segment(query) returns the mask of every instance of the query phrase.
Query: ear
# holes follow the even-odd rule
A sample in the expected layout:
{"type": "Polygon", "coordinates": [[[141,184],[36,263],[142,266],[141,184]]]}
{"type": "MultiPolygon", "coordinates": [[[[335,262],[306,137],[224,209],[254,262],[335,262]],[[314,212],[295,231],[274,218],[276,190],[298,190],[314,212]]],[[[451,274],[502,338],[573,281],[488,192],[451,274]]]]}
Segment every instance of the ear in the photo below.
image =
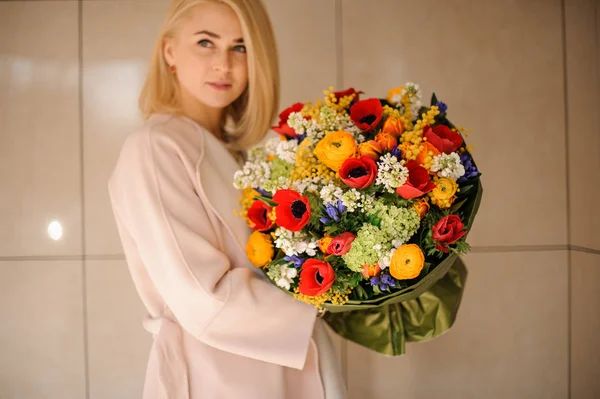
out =
{"type": "Polygon", "coordinates": [[[175,65],[174,44],[175,44],[173,40],[168,38],[164,38],[166,39],[163,39],[163,55],[168,65],[171,66],[175,65]]]}

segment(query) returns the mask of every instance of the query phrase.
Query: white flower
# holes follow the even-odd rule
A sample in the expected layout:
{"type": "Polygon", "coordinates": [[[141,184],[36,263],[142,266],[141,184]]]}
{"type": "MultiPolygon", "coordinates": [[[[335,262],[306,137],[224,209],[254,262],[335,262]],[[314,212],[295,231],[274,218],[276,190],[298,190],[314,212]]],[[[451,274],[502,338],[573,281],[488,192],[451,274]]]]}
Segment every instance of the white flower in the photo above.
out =
{"type": "Polygon", "coordinates": [[[286,162],[291,164],[295,164],[296,151],[298,147],[298,142],[295,140],[283,141],[279,140],[275,152],[279,158],[286,162]]]}
{"type": "Polygon", "coordinates": [[[310,240],[310,238],[307,234],[300,232],[293,232],[281,227],[275,230],[275,236],[277,237],[274,243],[277,248],[281,248],[287,256],[299,255],[305,253],[310,256],[316,256],[316,248],[318,248],[318,240],[310,240]]]}
{"type": "Polygon", "coordinates": [[[419,110],[422,106],[422,93],[420,89],[419,85],[411,82],[407,82],[404,87],[404,89],[401,94],[401,96],[408,93],[411,101],[410,110],[413,118],[418,118],[418,114],[419,110]]]}
{"type": "Polygon", "coordinates": [[[392,248],[389,252],[385,254],[379,259],[378,263],[381,270],[383,270],[389,267],[391,263],[391,260],[393,255],[396,250],[396,248],[392,248]]]}
{"type": "Polygon", "coordinates": [[[404,165],[404,161],[400,161],[394,156],[388,153],[381,157],[378,164],[379,169],[376,181],[376,184],[384,186],[384,189],[390,193],[394,193],[396,188],[402,186],[408,178],[409,173],[407,168],[404,165]]]}
{"type": "Polygon", "coordinates": [[[322,129],[332,132],[337,131],[344,131],[352,134],[359,143],[364,141],[365,139],[361,131],[351,119],[349,114],[344,114],[340,115],[333,109],[327,106],[323,106],[320,110],[320,116],[322,123],[322,129]]]}
{"type": "Polygon", "coordinates": [[[294,181],[291,184],[292,188],[298,192],[303,195],[307,192],[318,192],[321,188],[323,184],[323,178],[319,176],[305,179],[294,181]]]}
{"type": "Polygon", "coordinates": [[[316,254],[316,248],[318,247],[318,243],[317,241],[305,242],[307,241],[302,241],[297,243],[296,242],[295,248],[297,253],[300,254],[305,253],[310,256],[315,256],[316,254]]]}
{"type": "MultiPolygon", "coordinates": [[[[292,188],[292,185],[290,181],[286,178],[287,177],[281,176],[275,181],[270,180],[262,182],[262,188],[265,190],[274,194],[276,191],[284,189],[288,189],[292,188]]],[[[257,186],[252,186],[255,187],[257,186]]]]}
{"type": "Polygon", "coordinates": [[[284,264],[282,265],[277,265],[271,266],[267,272],[267,275],[274,281],[276,285],[289,291],[294,279],[298,273],[296,268],[284,264]]]}
{"type": "Polygon", "coordinates": [[[323,201],[324,205],[326,206],[331,204],[336,205],[338,200],[340,200],[344,194],[343,190],[339,187],[332,183],[329,183],[323,187],[320,191],[320,196],[323,201]]]}
{"type": "Polygon", "coordinates": [[[234,187],[238,189],[243,189],[247,187],[260,187],[264,182],[270,178],[271,171],[268,162],[246,162],[241,170],[236,171],[233,178],[234,182],[234,187]]]}
{"type": "Polygon", "coordinates": [[[348,212],[353,212],[358,209],[362,207],[363,196],[357,189],[352,189],[343,194],[341,199],[348,212]]]}
{"type": "Polygon", "coordinates": [[[465,174],[465,169],[460,160],[460,156],[456,153],[446,154],[442,153],[442,154],[434,156],[431,171],[436,172],[438,176],[452,179],[457,180],[465,174]]]}
{"type": "Polygon", "coordinates": [[[402,94],[401,93],[397,93],[393,95],[392,95],[390,99],[392,104],[395,106],[399,106],[401,103],[402,98],[402,94]]]}
{"type": "Polygon", "coordinates": [[[399,239],[394,239],[393,241],[392,239],[392,244],[394,248],[399,248],[402,244],[403,246],[403,241],[399,239]]]}
{"type": "Polygon", "coordinates": [[[263,146],[256,146],[248,151],[248,162],[258,163],[259,162],[263,162],[267,161],[268,154],[266,152],[263,146]]]}
{"type": "Polygon", "coordinates": [[[298,135],[302,135],[306,134],[307,139],[314,143],[318,142],[325,135],[326,127],[323,123],[319,124],[315,119],[307,119],[303,117],[301,113],[297,112],[295,113],[291,113],[288,120],[288,124],[298,135]]]}
{"type": "Polygon", "coordinates": [[[276,155],[279,144],[283,142],[282,141],[279,137],[273,137],[266,141],[264,148],[267,155],[276,155]]]}

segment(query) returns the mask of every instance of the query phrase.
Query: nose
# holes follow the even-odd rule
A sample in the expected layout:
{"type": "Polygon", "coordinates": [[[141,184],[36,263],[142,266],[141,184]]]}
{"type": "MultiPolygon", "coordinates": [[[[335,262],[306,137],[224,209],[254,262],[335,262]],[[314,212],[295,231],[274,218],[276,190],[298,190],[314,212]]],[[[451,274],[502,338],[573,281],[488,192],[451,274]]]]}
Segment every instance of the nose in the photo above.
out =
{"type": "Polygon", "coordinates": [[[227,51],[218,51],[215,55],[213,62],[213,70],[223,73],[228,73],[231,69],[231,54],[227,51]]]}

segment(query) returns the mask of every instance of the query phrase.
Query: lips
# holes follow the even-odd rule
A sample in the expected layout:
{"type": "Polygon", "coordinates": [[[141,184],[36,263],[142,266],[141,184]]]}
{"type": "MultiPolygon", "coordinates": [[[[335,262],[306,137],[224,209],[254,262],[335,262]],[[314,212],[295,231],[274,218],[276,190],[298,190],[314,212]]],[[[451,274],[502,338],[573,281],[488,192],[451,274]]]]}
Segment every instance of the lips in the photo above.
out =
{"type": "Polygon", "coordinates": [[[226,90],[231,88],[232,86],[232,84],[231,83],[223,82],[209,82],[208,84],[212,87],[218,90],[226,90]]]}

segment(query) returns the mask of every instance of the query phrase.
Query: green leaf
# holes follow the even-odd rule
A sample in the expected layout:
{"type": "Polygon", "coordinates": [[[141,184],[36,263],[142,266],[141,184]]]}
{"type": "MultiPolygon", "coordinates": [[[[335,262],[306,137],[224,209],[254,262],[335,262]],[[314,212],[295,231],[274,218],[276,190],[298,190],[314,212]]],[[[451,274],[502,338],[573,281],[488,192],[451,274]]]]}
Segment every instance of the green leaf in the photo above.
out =
{"type": "Polygon", "coordinates": [[[359,299],[368,299],[369,297],[367,293],[363,287],[359,285],[357,285],[355,289],[356,293],[357,292],[359,299]]]}
{"type": "Polygon", "coordinates": [[[452,214],[457,212],[468,200],[468,198],[466,198],[458,202],[455,202],[449,209],[449,213],[452,214]]]}
{"type": "Polygon", "coordinates": [[[274,260],[274,262],[276,262],[284,258],[285,256],[285,252],[284,254],[283,250],[279,249],[276,256],[274,260]]]}
{"type": "Polygon", "coordinates": [[[474,185],[472,184],[462,187],[459,188],[460,190],[457,196],[461,196],[461,197],[465,195],[472,189],[473,189],[474,185]]]}
{"type": "Polygon", "coordinates": [[[278,204],[272,199],[268,197],[262,196],[257,196],[253,199],[259,200],[269,206],[274,207],[278,204]]]}
{"type": "Polygon", "coordinates": [[[438,102],[438,100],[436,96],[435,91],[432,95],[431,100],[431,106],[433,106],[437,104],[438,102]]]}

